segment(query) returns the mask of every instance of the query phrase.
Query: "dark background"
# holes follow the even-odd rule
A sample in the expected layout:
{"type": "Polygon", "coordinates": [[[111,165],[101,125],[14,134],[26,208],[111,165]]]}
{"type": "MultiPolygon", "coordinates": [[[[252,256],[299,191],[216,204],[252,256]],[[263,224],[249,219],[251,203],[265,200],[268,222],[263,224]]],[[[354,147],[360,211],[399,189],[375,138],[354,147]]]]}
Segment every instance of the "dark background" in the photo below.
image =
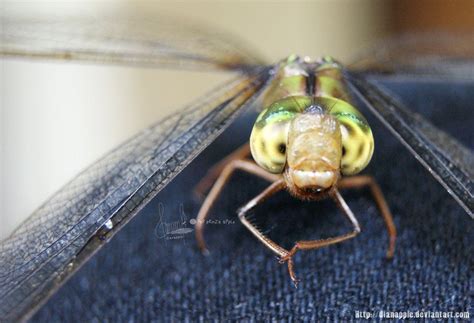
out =
{"type": "MultiPolygon", "coordinates": [[[[369,112],[365,112],[373,129],[376,142],[374,159],[364,173],[373,174],[378,181],[392,210],[399,235],[394,260],[388,261],[384,258],[388,241],[386,229],[367,190],[344,192],[344,196],[361,223],[362,233],[355,239],[320,250],[296,253],[296,274],[302,281],[296,290],[288,277],[286,265],[280,265],[274,255],[255,239],[238,220],[235,210],[268,185],[261,180],[240,173],[235,175],[214,209],[211,219],[222,222],[206,225],[206,237],[212,255],[204,257],[197,250],[193,233],[184,234],[180,239],[168,240],[160,235],[159,224],[180,221],[182,204],[186,218],[186,228],[192,228],[190,220],[196,216],[200,204],[192,200],[191,189],[211,165],[248,139],[253,116],[242,117],[168,186],[126,227],[88,263],[33,317],[33,321],[180,321],[184,320],[219,321],[223,319],[247,320],[295,319],[308,321],[316,319],[328,321],[354,319],[354,311],[423,311],[472,311],[472,281],[474,245],[473,221],[449,195],[409,153],[369,112]],[[165,210],[160,222],[159,204],[165,210]]],[[[297,239],[322,238],[347,232],[352,228],[331,202],[310,203],[298,201],[281,192],[256,209],[252,217],[273,237],[289,248],[297,239]]],[[[472,149],[474,145],[472,98],[474,85],[460,82],[454,84],[391,81],[383,84],[398,94],[409,108],[418,111],[472,149]]]]}

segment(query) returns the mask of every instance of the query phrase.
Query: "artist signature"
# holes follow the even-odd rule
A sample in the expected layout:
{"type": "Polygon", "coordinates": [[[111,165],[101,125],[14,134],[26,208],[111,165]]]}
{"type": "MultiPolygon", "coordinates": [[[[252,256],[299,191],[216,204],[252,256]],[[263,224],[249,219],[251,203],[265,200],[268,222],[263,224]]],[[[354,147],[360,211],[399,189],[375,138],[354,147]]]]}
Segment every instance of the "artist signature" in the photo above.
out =
{"type": "Polygon", "coordinates": [[[179,209],[179,220],[167,222],[165,218],[165,209],[163,204],[159,202],[158,209],[159,220],[155,228],[155,232],[156,236],[160,239],[170,240],[183,239],[185,235],[190,233],[194,231],[194,229],[188,225],[192,224],[193,219],[189,222],[185,213],[183,204],[180,204],[179,209]]]}
{"type": "MultiPolygon", "coordinates": [[[[167,221],[165,213],[165,208],[163,203],[158,203],[158,213],[159,219],[154,231],[156,235],[159,239],[170,240],[176,240],[185,238],[186,235],[194,231],[194,227],[198,221],[198,220],[194,218],[188,219],[184,210],[184,205],[182,204],[179,205],[179,219],[174,221],[167,221]]],[[[231,225],[237,223],[232,219],[208,219],[204,221],[207,225],[211,224],[226,225],[231,225]]]]}

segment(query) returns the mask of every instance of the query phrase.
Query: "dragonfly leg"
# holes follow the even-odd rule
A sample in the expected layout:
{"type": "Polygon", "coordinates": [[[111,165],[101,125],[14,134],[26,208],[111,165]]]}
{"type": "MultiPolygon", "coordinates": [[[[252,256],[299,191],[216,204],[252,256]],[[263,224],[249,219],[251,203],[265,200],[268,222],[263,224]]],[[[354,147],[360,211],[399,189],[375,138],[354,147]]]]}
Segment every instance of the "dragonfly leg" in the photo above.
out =
{"type": "Polygon", "coordinates": [[[376,204],[383,218],[388,232],[389,238],[389,247],[387,251],[387,258],[392,258],[394,254],[396,238],[397,234],[392,215],[389,208],[384,196],[379,186],[373,177],[364,175],[343,178],[339,181],[338,186],[341,189],[346,189],[367,187],[367,185],[370,189],[376,204]]]}
{"type": "Polygon", "coordinates": [[[237,170],[241,170],[255,175],[272,182],[280,180],[280,176],[269,173],[253,162],[245,160],[234,159],[224,166],[224,167],[207,196],[202,205],[196,219],[195,233],[198,246],[204,254],[208,253],[203,235],[204,225],[210,210],[225,186],[232,174],[237,170]]]}
{"type": "MultiPolygon", "coordinates": [[[[289,251],[279,245],[275,242],[269,238],[263,233],[253,224],[246,218],[246,214],[255,207],[271,196],[280,191],[286,187],[286,185],[283,179],[279,179],[273,183],[262,192],[255,197],[238,210],[238,214],[241,221],[249,230],[252,234],[268,248],[276,254],[282,259],[288,255],[289,251]]],[[[293,267],[293,262],[290,256],[287,261],[288,263],[288,268],[291,280],[294,282],[295,286],[297,285],[298,281],[295,275],[293,267]]]]}
{"type": "Polygon", "coordinates": [[[292,270],[292,258],[298,250],[307,250],[316,249],[330,245],[342,242],[352,238],[359,234],[361,230],[358,222],[354,215],[338,191],[334,190],[335,191],[329,195],[333,198],[337,205],[343,212],[351,222],[353,226],[353,231],[345,234],[334,237],[324,239],[314,240],[301,241],[297,241],[293,247],[289,252],[280,259],[281,263],[287,262],[290,273],[290,277],[293,275],[292,270]]]}
{"type": "Polygon", "coordinates": [[[218,177],[223,170],[231,161],[235,160],[244,159],[250,155],[250,146],[248,142],[247,143],[238,148],[219,162],[212,166],[207,173],[198,183],[194,189],[194,194],[197,198],[201,200],[204,196],[205,192],[209,190],[213,183],[218,177]]]}

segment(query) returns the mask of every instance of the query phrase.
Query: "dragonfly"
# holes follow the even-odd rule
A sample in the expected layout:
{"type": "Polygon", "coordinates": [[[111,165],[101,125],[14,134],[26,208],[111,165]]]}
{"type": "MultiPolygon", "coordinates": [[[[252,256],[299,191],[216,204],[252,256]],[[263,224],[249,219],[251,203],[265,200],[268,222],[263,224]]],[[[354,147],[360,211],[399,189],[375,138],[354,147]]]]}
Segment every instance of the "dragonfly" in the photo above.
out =
{"type": "MultiPolygon", "coordinates": [[[[177,25],[158,19],[153,21],[126,22],[90,20],[86,21],[3,20],[1,54],[6,59],[42,59],[209,71],[224,71],[237,73],[236,77],[212,90],[182,109],[163,119],[129,139],[75,177],[42,205],[0,244],[0,318],[7,320],[28,319],[70,277],[110,239],[118,232],[240,115],[256,106],[261,111],[252,132],[249,145],[245,145],[212,168],[195,190],[202,194],[210,190],[197,217],[196,235],[200,249],[206,250],[203,235],[204,220],[232,170],[240,168],[272,182],[266,190],[239,209],[238,214],[244,225],[262,242],[287,263],[290,277],[296,281],[292,259],[296,251],[315,248],[349,239],[359,232],[357,221],[340,194],[338,189],[369,185],[391,236],[387,256],[393,256],[396,232],[389,209],[376,182],[367,175],[356,175],[369,161],[374,146],[370,128],[351,99],[358,96],[369,109],[437,180],[472,218],[474,208],[473,153],[453,138],[401,104],[394,96],[369,79],[369,75],[386,74],[419,78],[474,79],[474,71],[469,50],[450,45],[451,39],[403,38],[378,46],[347,67],[330,57],[315,59],[294,55],[272,64],[262,59],[246,46],[224,34],[191,25],[177,25]],[[354,229],[351,233],[325,241],[301,242],[288,251],[267,238],[244,217],[248,211],[277,191],[286,188],[297,197],[305,199],[332,198],[353,224],[354,229]],[[325,140],[319,142],[303,139],[317,134],[325,140]],[[301,161],[309,153],[315,158],[307,163],[301,161]],[[255,161],[248,158],[250,152],[255,161]]],[[[473,44],[473,36],[468,36],[459,44],[473,44]]]]}

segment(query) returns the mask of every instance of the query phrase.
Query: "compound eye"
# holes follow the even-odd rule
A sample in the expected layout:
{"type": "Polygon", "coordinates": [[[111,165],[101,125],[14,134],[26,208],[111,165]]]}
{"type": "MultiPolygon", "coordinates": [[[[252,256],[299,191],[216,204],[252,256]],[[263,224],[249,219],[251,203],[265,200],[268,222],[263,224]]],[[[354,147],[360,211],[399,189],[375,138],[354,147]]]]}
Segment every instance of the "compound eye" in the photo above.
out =
{"type": "Polygon", "coordinates": [[[345,175],[351,175],[356,174],[363,170],[367,166],[371,159],[374,151],[374,140],[370,128],[363,128],[352,122],[345,120],[340,121],[343,147],[342,151],[341,168],[341,172],[345,175]]]}
{"type": "Polygon", "coordinates": [[[274,173],[282,173],[286,163],[286,146],[289,126],[289,122],[276,122],[268,124],[261,128],[254,126],[250,139],[250,144],[252,155],[257,164],[269,172],[274,173]]]}
{"type": "Polygon", "coordinates": [[[346,101],[334,98],[319,98],[325,106],[329,107],[328,112],[336,118],[340,125],[342,145],[341,170],[342,174],[347,175],[351,175],[356,174],[363,170],[368,164],[372,157],[374,149],[374,138],[370,127],[366,119],[356,108],[346,101]]]}
{"type": "Polygon", "coordinates": [[[296,115],[302,112],[311,102],[311,98],[304,96],[291,96],[276,101],[260,113],[253,127],[250,139],[250,146],[253,157],[256,163],[269,172],[274,173],[282,173],[286,164],[286,148],[290,123],[296,115]]]}

